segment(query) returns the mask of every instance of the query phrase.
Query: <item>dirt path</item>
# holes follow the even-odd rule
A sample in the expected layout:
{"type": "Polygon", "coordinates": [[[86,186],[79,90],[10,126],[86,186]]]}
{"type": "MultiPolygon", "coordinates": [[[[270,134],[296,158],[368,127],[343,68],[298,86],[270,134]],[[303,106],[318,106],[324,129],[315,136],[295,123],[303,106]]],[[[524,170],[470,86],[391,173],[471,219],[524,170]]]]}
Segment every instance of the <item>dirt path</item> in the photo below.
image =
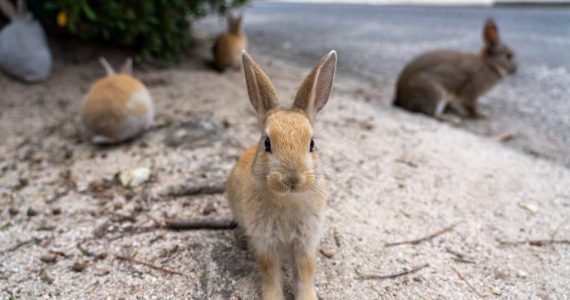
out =
{"type": "MultiPolygon", "coordinates": [[[[95,148],[78,140],[72,122],[61,122],[78,110],[80,99],[92,80],[103,73],[94,59],[88,63],[57,62],[53,78],[44,85],[22,85],[0,76],[1,104],[0,133],[0,297],[76,299],[80,298],[257,299],[258,277],[252,257],[231,231],[177,232],[154,228],[166,218],[229,218],[229,211],[222,194],[173,197],[164,195],[165,188],[182,182],[208,180],[219,186],[243,147],[257,140],[255,118],[247,100],[242,73],[217,74],[190,63],[174,69],[139,73],[155,97],[158,113],[157,127],[143,138],[121,147],[95,148]],[[129,190],[117,182],[116,174],[133,167],[150,167],[151,181],[129,190]],[[179,276],[116,258],[115,253],[183,274],[179,276]],[[172,134],[187,129],[197,134],[194,141],[184,138],[172,141],[172,134]]],[[[340,73],[332,101],[319,117],[316,140],[322,150],[331,179],[332,191],[321,248],[326,255],[319,255],[317,279],[318,294],[324,299],[477,299],[477,292],[489,298],[561,299],[570,294],[569,244],[500,246],[498,240],[517,241],[529,239],[570,239],[570,205],[570,172],[551,163],[510,150],[499,144],[422,117],[413,116],[368,100],[362,86],[340,73]],[[362,279],[360,274],[392,274],[427,264],[415,273],[391,279],[362,279]],[[388,247],[387,243],[418,239],[439,231],[453,224],[458,225],[424,242],[388,247]]],[[[291,99],[309,66],[301,70],[266,57],[257,57],[277,86],[282,99],[291,99]]]]}

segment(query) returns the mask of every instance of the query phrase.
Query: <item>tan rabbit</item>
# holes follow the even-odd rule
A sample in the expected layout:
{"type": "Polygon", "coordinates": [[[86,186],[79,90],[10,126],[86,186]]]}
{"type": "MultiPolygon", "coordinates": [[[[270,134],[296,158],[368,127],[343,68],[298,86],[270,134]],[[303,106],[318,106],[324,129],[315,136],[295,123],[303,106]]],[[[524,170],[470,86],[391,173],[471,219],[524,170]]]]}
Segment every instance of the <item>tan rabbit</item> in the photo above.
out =
{"type": "Polygon", "coordinates": [[[212,49],[213,55],[214,55],[215,65],[218,70],[223,71],[229,68],[239,69],[241,65],[241,57],[243,50],[245,50],[247,46],[247,38],[242,26],[243,16],[234,17],[230,13],[226,17],[228,28],[227,32],[220,35],[217,39],[212,49]]]}
{"type": "Polygon", "coordinates": [[[149,92],[142,82],[132,76],[132,60],[128,58],[120,74],[115,74],[114,70],[104,58],[99,58],[106,71],[107,76],[95,82],[84,99],[81,115],[82,122],[90,138],[93,143],[116,143],[130,139],[142,133],[152,124],[154,117],[153,101],[149,92]]]}
{"type": "Polygon", "coordinates": [[[227,195],[233,215],[254,251],[261,273],[261,287],[263,299],[279,300],[284,298],[281,277],[281,264],[284,259],[291,258],[295,280],[295,298],[299,300],[317,299],[314,283],[316,250],[320,236],[320,229],[328,195],[327,182],[320,167],[318,152],[313,139],[313,124],[316,115],[328,101],[332,89],[336,66],[336,52],[332,51],[322,57],[303,82],[295,98],[293,106],[287,109],[280,106],[273,84],[251,57],[244,50],[243,63],[250,102],[257,112],[258,122],[261,135],[258,143],[246,150],[233,169],[227,183],[227,195]]]}
{"type": "Polygon", "coordinates": [[[506,46],[500,43],[497,27],[493,21],[489,19],[484,26],[483,35],[485,46],[478,55],[446,50],[434,51],[421,55],[408,64],[401,73],[397,83],[394,105],[401,107],[408,110],[434,116],[443,120],[454,120],[451,116],[443,113],[448,107],[462,116],[477,117],[485,117],[477,108],[477,99],[484,93],[492,87],[503,77],[508,74],[514,74],[517,68],[513,52],[506,46]]]}

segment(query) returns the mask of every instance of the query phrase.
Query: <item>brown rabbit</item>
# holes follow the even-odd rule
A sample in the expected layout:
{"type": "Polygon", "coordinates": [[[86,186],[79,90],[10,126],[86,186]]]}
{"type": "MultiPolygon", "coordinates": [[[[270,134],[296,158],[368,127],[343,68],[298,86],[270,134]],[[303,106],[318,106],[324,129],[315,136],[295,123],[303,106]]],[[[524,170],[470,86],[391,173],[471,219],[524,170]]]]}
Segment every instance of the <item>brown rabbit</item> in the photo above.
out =
{"type": "Polygon", "coordinates": [[[280,300],[284,298],[281,280],[281,259],[291,258],[295,277],[295,300],[317,300],[317,295],[314,286],[315,262],[321,224],[328,194],[326,180],[320,167],[318,152],[313,139],[313,124],[316,115],[328,101],[332,89],[336,66],[336,52],[332,51],[322,57],[303,82],[297,93],[293,106],[288,109],[281,107],[278,101],[274,86],[258,65],[244,51],[243,63],[250,102],[257,112],[259,128],[261,135],[258,143],[246,150],[233,169],[227,183],[227,197],[235,219],[243,231],[255,253],[261,272],[262,298],[266,300],[280,300]]]}
{"type": "Polygon", "coordinates": [[[241,57],[243,50],[245,50],[247,46],[247,38],[243,30],[242,22],[243,20],[243,16],[234,17],[230,13],[226,17],[228,28],[227,32],[220,35],[217,39],[212,49],[215,62],[215,66],[219,71],[223,71],[229,68],[239,69],[241,65],[241,57]]]}
{"type": "Polygon", "coordinates": [[[394,105],[414,112],[418,112],[433,116],[439,119],[451,121],[455,118],[443,113],[448,107],[462,116],[477,117],[485,117],[477,108],[477,99],[507,74],[514,74],[517,68],[513,52],[506,46],[500,43],[497,25],[489,18],[484,26],[483,35],[485,46],[478,55],[446,50],[434,51],[421,55],[408,64],[401,73],[397,83],[394,105]]]}
{"type": "Polygon", "coordinates": [[[113,68],[103,57],[99,59],[108,74],[94,83],[84,98],[81,114],[81,119],[87,134],[92,142],[98,144],[107,144],[118,143],[132,138],[143,133],[152,124],[155,112],[152,97],[144,84],[132,76],[132,59],[127,59],[120,73],[116,74],[113,68]]]}

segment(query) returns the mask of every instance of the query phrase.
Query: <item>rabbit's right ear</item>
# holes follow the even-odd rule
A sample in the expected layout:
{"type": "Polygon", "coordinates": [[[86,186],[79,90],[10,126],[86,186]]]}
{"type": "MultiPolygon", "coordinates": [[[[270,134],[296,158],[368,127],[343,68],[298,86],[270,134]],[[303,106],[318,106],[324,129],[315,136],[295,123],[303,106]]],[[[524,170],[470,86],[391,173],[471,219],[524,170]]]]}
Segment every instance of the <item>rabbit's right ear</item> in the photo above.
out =
{"type": "Polygon", "coordinates": [[[4,14],[8,19],[13,20],[15,16],[16,12],[14,7],[12,3],[8,0],[0,0],[0,8],[4,14]]]}
{"type": "Polygon", "coordinates": [[[108,76],[110,75],[114,75],[115,73],[114,69],[112,67],[109,63],[104,57],[100,57],[99,60],[102,65],[104,68],[108,76]]]}
{"type": "Polygon", "coordinates": [[[272,83],[268,77],[249,55],[244,49],[242,59],[248,93],[250,101],[257,113],[260,127],[262,131],[265,129],[265,123],[269,111],[279,107],[275,89],[272,83]]]}
{"type": "Polygon", "coordinates": [[[120,74],[121,73],[131,75],[133,74],[133,69],[132,64],[133,66],[133,61],[131,57],[128,57],[125,62],[121,68],[120,74]]]}
{"type": "Polygon", "coordinates": [[[28,13],[28,10],[27,5],[25,0],[18,0],[17,5],[17,12],[19,15],[23,15],[28,13]]]}
{"type": "Polygon", "coordinates": [[[484,40],[486,44],[488,47],[492,47],[498,45],[499,41],[499,35],[497,26],[493,20],[488,18],[484,26],[483,33],[484,40]]]}

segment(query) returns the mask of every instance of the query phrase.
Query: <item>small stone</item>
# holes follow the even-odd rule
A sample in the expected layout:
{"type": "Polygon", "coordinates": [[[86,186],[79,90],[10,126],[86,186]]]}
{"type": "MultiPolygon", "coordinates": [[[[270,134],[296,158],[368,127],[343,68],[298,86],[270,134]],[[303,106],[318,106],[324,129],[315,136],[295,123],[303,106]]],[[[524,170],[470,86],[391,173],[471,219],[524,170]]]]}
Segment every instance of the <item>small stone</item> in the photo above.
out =
{"type": "Polygon", "coordinates": [[[51,284],[54,282],[54,279],[50,276],[49,275],[45,269],[41,269],[39,275],[41,281],[46,283],[51,284]]]}
{"type": "Polygon", "coordinates": [[[214,204],[213,203],[209,202],[203,210],[202,213],[202,215],[206,216],[212,214],[210,213],[216,212],[216,208],[214,204]]]}
{"type": "Polygon", "coordinates": [[[491,289],[491,293],[497,296],[500,296],[501,294],[501,290],[497,287],[492,287],[491,289]]]}
{"type": "Polygon", "coordinates": [[[53,208],[52,210],[52,214],[54,215],[58,215],[61,214],[61,209],[59,208],[53,208]]]}
{"type": "Polygon", "coordinates": [[[529,203],[523,202],[518,202],[517,205],[521,208],[526,210],[532,213],[535,213],[539,211],[539,207],[537,205],[529,203]]]}
{"type": "Polygon", "coordinates": [[[85,261],[77,261],[72,265],[71,270],[72,270],[76,272],[82,272],[87,266],[87,262],[85,261]]]}
{"type": "Polygon", "coordinates": [[[40,257],[40,260],[45,263],[51,263],[49,264],[55,263],[57,259],[56,255],[52,254],[45,254],[40,257]]]}
{"type": "Polygon", "coordinates": [[[320,249],[319,251],[321,255],[323,255],[325,257],[330,259],[331,258],[334,256],[334,252],[324,249],[320,249]]]}
{"type": "Polygon", "coordinates": [[[122,172],[119,177],[121,184],[126,187],[135,187],[145,182],[150,178],[151,170],[148,168],[143,167],[139,167],[122,172]]]}
{"type": "Polygon", "coordinates": [[[517,272],[517,276],[520,278],[524,278],[523,279],[528,277],[528,273],[522,270],[520,270],[517,272]]]}
{"type": "Polygon", "coordinates": [[[30,207],[28,208],[26,213],[28,217],[32,217],[37,215],[37,211],[34,209],[30,207]]]}
{"type": "Polygon", "coordinates": [[[99,253],[94,256],[94,260],[96,260],[94,261],[103,260],[109,255],[105,252],[101,252],[103,253],[99,253]]]}
{"type": "Polygon", "coordinates": [[[19,210],[18,209],[14,207],[10,207],[8,210],[9,214],[12,216],[14,216],[18,214],[19,212],[19,210]]]}

